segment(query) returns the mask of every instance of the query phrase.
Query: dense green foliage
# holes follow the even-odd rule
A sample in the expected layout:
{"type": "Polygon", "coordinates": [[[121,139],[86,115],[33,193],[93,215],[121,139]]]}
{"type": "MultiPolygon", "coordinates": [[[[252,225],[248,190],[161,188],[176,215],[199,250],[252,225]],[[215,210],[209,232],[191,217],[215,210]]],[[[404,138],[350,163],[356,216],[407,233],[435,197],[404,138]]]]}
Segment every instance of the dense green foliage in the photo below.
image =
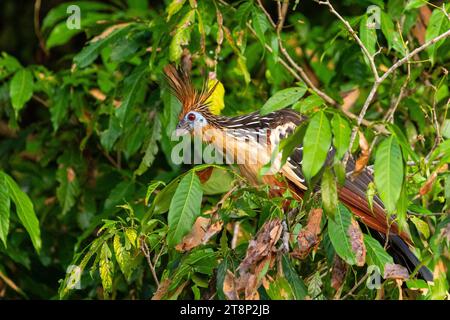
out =
{"type": "Polygon", "coordinates": [[[275,1],[263,1],[268,17],[257,0],[228,1],[218,0],[114,0],[101,2],[89,1],[60,2],[51,8],[40,22],[41,62],[25,62],[6,51],[0,55],[0,298],[102,298],[224,299],[242,291],[232,287],[250,275],[242,271],[244,264],[256,274],[258,285],[250,286],[244,296],[265,299],[378,299],[448,299],[450,272],[450,172],[450,128],[448,74],[450,63],[450,40],[442,40],[407,58],[407,62],[389,72],[390,68],[416,48],[450,29],[449,4],[416,0],[351,0],[331,2],[338,15],[331,13],[326,3],[289,0],[283,27],[277,30],[284,9],[275,1]],[[199,89],[208,72],[214,72],[225,88],[223,115],[238,115],[261,109],[263,113],[291,106],[311,119],[280,144],[285,158],[303,138],[305,155],[303,169],[309,183],[322,185],[322,193],[309,193],[300,204],[289,193],[279,198],[267,198],[267,187],[256,188],[247,184],[233,167],[202,165],[176,165],[171,161],[172,133],[177,123],[181,105],[168,90],[161,70],[169,63],[191,65],[193,82],[199,89]],[[435,273],[434,285],[412,276],[409,280],[382,279],[381,289],[371,290],[364,282],[369,265],[377,266],[384,276],[385,266],[394,261],[366,227],[359,229],[351,212],[337,201],[336,190],[344,178],[342,162],[349,147],[362,166],[373,165],[375,179],[368,192],[369,203],[377,193],[402,229],[410,232],[417,256],[435,273]],[[312,226],[307,223],[313,209],[323,207],[325,214],[318,219],[317,242],[308,254],[299,258],[297,235],[312,226]],[[81,8],[81,29],[68,29],[66,22],[70,3],[81,8]],[[337,150],[332,170],[327,169],[319,183],[318,176],[331,143],[337,150]],[[380,29],[368,28],[370,4],[380,7],[380,29]],[[250,260],[253,246],[270,233],[269,249],[250,260]],[[359,112],[367,106],[359,133],[352,136],[359,112]],[[359,36],[359,44],[349,31],[349,27],[359,36]],[[291,200],[289,209],[283,208],[286,199],[291,200]],[[373,100],[368,98],[375,85],[373,100]],[[348,232],[353,227],[355,238],[348,232]]]}

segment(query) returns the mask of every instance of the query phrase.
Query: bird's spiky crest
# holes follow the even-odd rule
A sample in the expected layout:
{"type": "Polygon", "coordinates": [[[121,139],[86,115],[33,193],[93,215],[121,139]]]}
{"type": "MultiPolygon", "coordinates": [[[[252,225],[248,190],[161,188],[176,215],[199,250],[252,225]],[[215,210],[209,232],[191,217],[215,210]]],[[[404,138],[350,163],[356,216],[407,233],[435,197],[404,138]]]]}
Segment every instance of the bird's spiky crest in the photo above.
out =
{"type": "Polygon", "coordinates": [[[182,104],[182,111],[180,115],[181,117],[190,111],[205,111],[205,108],[208,108],[208,99],[212,94],[216,88],[218,81],[209,89],[206,81],[205,80],[201,92],[195,89],[189,76],[186,71],[177,68],[169,64],[163,69],[169,85],[173,93],[182,104]]]}

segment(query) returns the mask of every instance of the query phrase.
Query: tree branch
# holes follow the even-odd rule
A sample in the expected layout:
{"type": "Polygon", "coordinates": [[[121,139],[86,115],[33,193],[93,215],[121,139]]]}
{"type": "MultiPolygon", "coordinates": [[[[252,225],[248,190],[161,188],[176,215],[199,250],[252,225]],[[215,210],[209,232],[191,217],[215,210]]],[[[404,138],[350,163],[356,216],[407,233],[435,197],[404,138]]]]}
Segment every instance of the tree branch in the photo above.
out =
{"type": "Polygon", "coordinates": [[[353,129],[352,132],[349,149],[344,159],[344,165],[347,163],[349,155],[351,151],[351,147],[356,137],[357,132],[360,126],[367,111],[369,106],[372,102],[376,92],[381,84],[388,76],[405,63],[409,61],[410,58],[437,42],[450,36],[450,30],[447,31],[436,37],[430,40],[421,46],[412,51],[404,57],[395,63],[380,77],[375,81],[369,94],[358,117],[357,124],[353,129]]]}
{"type": "MultiPolygon", "coordinates": [[[[277,2],[278,8],[278,24],[274,23],[270,15],[264,7],[261,1],[262,0],[258,0],[258,5],[265,14],[271,23],[271,24],[276,30],[277,34],[277,38],[280,50],[282,54],[291,66],[289,72],[294,75],[295,78],[304,82],[319,96],[327,103],[336,107],[339,107],[339,105],[335,100],[319,89],[317,88],[309,78],[304,69],[294,61],[285,48],[282,41],[281,36],[281,31],[284,24],[288,8],[289,2],[287,1],[282,4],[279,2],[277,2]],[[293,74],[293,72],[292,68],[296,69],[293,74]]],[[[280,62],[284,65],[283,60],[279,58],[280,62]]],[[[272,49],[270,48],[269,52],[272,52],[272,49]]],[[[266,49],[269,46],[265,45],[266,49]]]]}
{"type": "Polygon", "coordinates": [[[329,10],[333,14],[341,21],[352,36],[360,47],[364,54],[367,58],[369,60],[369,64],[373,74],[376,81],[378,80],[379,76],[375,63],[374,59],[374,55],[371,55],[370,53],[349,23],[349,22],[342,17],[334,8],[329,1],[330,0],[325,1],[313,0],[316,2],[320,4],[320,5],[324,5],[328,6],[329,10]]]}

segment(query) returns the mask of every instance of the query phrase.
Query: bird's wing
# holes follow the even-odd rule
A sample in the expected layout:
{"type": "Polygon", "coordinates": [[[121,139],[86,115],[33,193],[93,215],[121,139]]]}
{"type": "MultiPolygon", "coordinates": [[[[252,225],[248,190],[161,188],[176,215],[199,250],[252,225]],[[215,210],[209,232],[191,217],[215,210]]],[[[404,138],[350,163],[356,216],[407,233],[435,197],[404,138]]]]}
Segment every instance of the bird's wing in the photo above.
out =
{"type": "MultiPolygon", "coordinates": [[[[381,200],[378,196],[374,196],[372,209],[370,208],[367,196],[367,190],[369,185],[373,180],[372,174],[368,169],[364,169],[361,173],[353,178],[350,174],[347,178],[343,186],[338,186],[338,195],[340,200],[357,216],[369,227],[385,234],[390,233],[399,234],[398,229],[395,223],[389,222],[385,210],[384,206],[381,200]]],[[[286,178],[290,182],[303,191],[309,189],[302,171],[303,150],[303,146],[299,144],[288,158],[286,163],[282,168],[281,172],[286,178]]],[[[335,154],[335,149],[331,147],[324,166],[331,165],[335,154]]],[[[349,158],[346,170],[346,174],[353,171],[355,164],[353,159],[349,158]]],[[[410,237],[404,232],[399,235],[410,243],[410,237]]]]}

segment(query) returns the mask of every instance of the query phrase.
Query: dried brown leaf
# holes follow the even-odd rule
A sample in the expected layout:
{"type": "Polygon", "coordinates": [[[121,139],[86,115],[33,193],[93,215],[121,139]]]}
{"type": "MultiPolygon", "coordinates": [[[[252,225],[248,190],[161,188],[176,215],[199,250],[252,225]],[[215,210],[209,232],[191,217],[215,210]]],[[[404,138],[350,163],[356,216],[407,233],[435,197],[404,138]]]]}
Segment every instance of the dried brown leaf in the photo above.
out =
{"type": "Polygon", "coordinates": [[[355,168],[352,174],[353,177],[355,177],[366,167],[370,157],[370,147],[368,142],[364,135],[360,130],[359,133],[359,145],[361,149],[361,153],[355,164],[355,168]]]}
{"type": "Polygon", "coordinates": [[[151,299],[152,300],[160,300],[164,298],[167,295],[170,284],[170,279],[168,278],[161,282],[157,290],[151,299]]]}
{"type": "Polygon", "coordinates": [[[201,216],[197,218],[194,224],[190,233],[184,237],[181,243],[176,246],[176,250],[183,252],[185,251],[189,251],[198,246],[202,244],[206,244],[210,239],[222,229],[223,225],[223,221],[219,219],[219,215],[215,214],[210,217],[205,217],[201,216]]]}
{"type": "Polygon", "coordinates": [[[74,181],[76,177],[76,174],[74,170],[70,167],[69,166],[66,170],[67,177],[67,181],[70,183],[74,181]]]}
{"type": "Polygon", "coordinates": [[[348,268],[348,266],[343,259],[342,259],[337,255],[335,255],[333,262],[332,272],[331,285],[336,291],[338,291],[342,285],[344,281],[348,268]]]}
{"type": "Polygon", "coordinates": [[[235,276],[231,271],[227,270],[227,274],[225,276],[223,286],[223,291],[225,295],[228,300],[239,300],[239,297],[236,288],[236,281],[235,276]]]}
{"type": "Polygon", "coordinates": [[[297,238],[298,246],[292,253],[293,256],[299,259],[305,259],[311,251],[312,249],[317,247],[320,242],[320,238],[319,235],[321,230],[321,226],[320,226],[323,213],[322,208],[317,208],[310,211],[308,220],[307,224],[299,233],[297,238]]]}
{"type": "Polygon", "coordinates": [[[224,290],[225,294],[228,299],[239,299],[242,295],[245,300],[259,300],[259,296],[258,289],[263,282],[267,271],[274,267],[275,260],[277,251],[275,246],[282,234],[282,224],[280,219],[273,219],[265,223],[257,234],[255,239],[250,241],[245,258],[238,267],[239,273],[238,278],[230,272],[227,273],[224,283],[224,290]]]}
{"type": "Polygon", "coordinates": [[[385,267],[383,278],[388,279],[394,279],[405,280],[409,279],[409,274],[408,270],[404,267],[398,264],[386,264],[385,267]]]}
{"type": "Polygon", "coordinates": [[[415,25],[412,31],[413,36],[417,39],[420,45],[422,45],[425,43],[426,35],[426,29],[432,12],[428,6],[422,6],[419,10],[419,15],[417,16],[417,20],[415,25]]]}
{"type": "Polygon", "coordinates": [[[426,195],[426,194],[430,192],[435,181],[439,173],[442,173],[448,171],[448,164],[445,164],[443,165],[433,172],[424,184],[420,189],[419,192],[420,196],[426,195]]]}
{"type": "Polygon", "coordinates": [[[92,43],[103,39],[110,35],[110,34],[116,30],[121,29],[129,25],[130,23],[126,22],[128,23],[121,23],[111,26],[106,29],[100,34],[92,39],[90,42],[92,43]]]}
{"type": "Polygon", "coordinates": [[[267,221],[261,228],[257,235],[255,240],[251,240],[248,247],[247,251],[246,256],[238,268],[242,271],[245,271],[251,268],[252,266],[255,267],[257,263],[275,251],[276,251],[275,244],[280,238],[282,231],[282,225],[280,219],[272,219],[274,220],[267,221]]]}
{"type": "Polygon", "coordinates": [[[196,174],[200,180],[200,181],[202,184],[208,181],[211,175],[214,168],[212,167],[208,167],[208,168],[198,171],[196,171],[196,174]]]}
{"type": "Polygon", "coordinates": [[[343,99],[342,110],[345,112],[349,111],[353,106],[356,102],[359,97],[360,93],[360,92],[359,88],[356,88],[352,90],[343,94],[343,99]]]}
{"type": "Polygon", "coordinates": [[[348,235],[349,235],[352,248],[352,250],[355,254],[356,258],[356,265],[359,266],[363,266],[365,263],[366,253],[366,249],[364,244],[363,235],[358,223],[357,224],[356,220],[352,219],[351,224],[348,229],[348,235]]]}

